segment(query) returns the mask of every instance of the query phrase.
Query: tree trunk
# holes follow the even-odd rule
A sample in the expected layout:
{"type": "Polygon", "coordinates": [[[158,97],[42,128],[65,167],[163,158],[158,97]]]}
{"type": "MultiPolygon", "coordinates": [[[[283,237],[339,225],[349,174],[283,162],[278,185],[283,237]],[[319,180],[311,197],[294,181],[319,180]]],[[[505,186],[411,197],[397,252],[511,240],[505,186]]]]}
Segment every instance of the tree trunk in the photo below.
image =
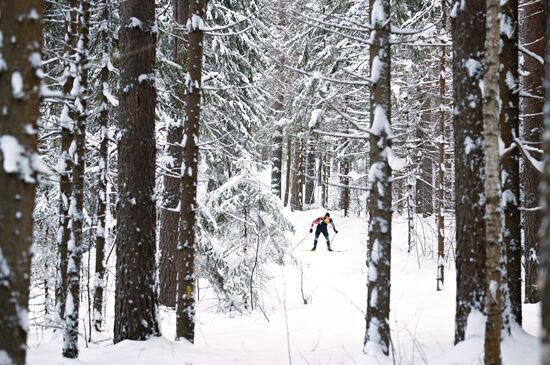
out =
{"type": "Polygon", "coordinates": [[[0,351],[3,361],[10,364],[21,365],[26,364],[26,344],[28,329],[28,317],[29,289],[31,273],[30,267],[32,254],[33,222],[32,216],[35,202],[36,180],[37,139],[35,133],[28,133],[29,130],[36,130],[39,114],[40,62],[33,62],[41,57],[43,2],[36,0],[27,1],[0,1],[0,13],[2,17],[0,28],[4,41],[0,46],[0,93],[4,106],[4,113],[0,113],[0,199],[0,275],[0,351]]]}
{"type": "Polygon", "coordinates": [[[485,264],[486,272],[485,291],[487,320],[485,329],[484,358],[486,365],[497,365],[501,363],[501,355],[500,351],[503,303],[502,298],[502,256],[505,252],[502,246],[500,207],[501,203],[500,184],[499,129],[499,56],[500,26],[499,15],[500,9],[499,0],[486,0],[487,15],[485,50],[486,50],[483,101],[483,117],[485,164],[486,177],[484,182],[486,199],[486,235],[486,260],[485,264]]]}
{"type": "MultiPolygon", "coordinates": [[[[444,284],[445,237],[444,205],[445,193],[445,104],[446,82],[445,84],[446,64],[445,60],[446,54],[446,47],[442,45],[439,66],[439,118],[437,127],[438,143],[438,158],[436,174],[436,217],[438,250],[437,275],[437,290],[441,290],[444,284]]],[[[447,30],[446,25],[447,20],[446,13],[446,0],[442,0],[441,3],[441,38],[446,39],[447,30]]]]}
{"type": "Polygon", "coordinates": [[[303,198],[302,194],[303,188],[303,164],[302,147],[303,141],[299,136],[295,138],[292,171],[292,181],[290,203],[292,210],[303,210],[303,198]]]}
{"type": "Polygon", "coordinates": [[[110,0],[103,0],[102,4],[103,8],[101,17],[103,22],[100,35],[102,50],[102,68],[100,72],[101,87],[102,91],[99,118],[100,131],[101,139],[99,149],[99,167],[98,186],[99,194],[97,210],[97,226],[95,238],[95,249],[96,253],[95,264],[94,292],[93,305],[93,323],[96,331],[100,331],[103,323],[103,297],[105,284],[104,280],[106,271],[104,262],[105,258],[105,250],[107,234],[106,219],[108,207],[108,194],[107,189],[109,165],[109,138],[108,134],[109,122],[110,102],[106,96],[110,91],[109,83],[110,79],[109,61],[110,59],[112,42],[109,25],[110,21],[110,13],[112,9],[110,0]]]}
{"type": "Polygon", "coordinates": [[[420,179],[419,177],[416,182],[416,199],[417,213],[422,214],[424,218],[433,215],[433,187],[432,183],[433,177],[432,152],[430,131],[432,123],[432,101],[429,95],[429,89],[424,91],[425,96],[422,106],[422,118],[417,127],[417,136],[419,148],[417,152],[418,156],[419,170],[420,179]]]}
{"type": "MultiPolygon", "coordinates": [[[[538,234],[542,217],[540,210],[532,209],[539,206],[539,186],[541,182],[541,175],[526,161],[524,165],[523,181],[524,187],[524,210],[525,254],[525,303],[537,303],[540,299],[538,285],[539,238],[538,234]]],[[[524,55],[524,69],[528,72],[523,78],[523,92],[529,94],[522,102],[523,126],[523,139],[533,147],[540,148],[543,125],[543,89],[544,67],[538,60],[528,55],[524,55]]],[[[523,13],[522,42],[529,51],[544,58],[544,41],[545,19],[543,0],[522,0],[523,13]]],[[[540,159],[540,153],[531,152],[533,157],[540,159]]]]}
{"type": "Polygon", "coordinates": [[[176,312],[176,338],[184,338],[193,343],[195,327],[195,262],[196,246],[195,242],[196,202],[199,151],[198,147],[200,112],[200,104],[202,92],[202,81],[201,77],[203,52],[204,22],[206,14],[206,0],[190,0],[190,6],[189,11],[190,19],[188,23],[189,35],[186,86],[187,87],[186,110],[187,120],[185,125],[184,164],[182,180],[181,203],[182,214],[180,228],[177,258],[178,285],[176,312]]]}
{"type": "MultiPolygon", "coordinates": [[[[60,190],[59,215],[58,240],[58,250],[56,286],[56,321],[63,327],[65,320],[65,311],[67,287],[68,243],[70,239],[69,220],[69,203],[72,192],[72,180],[71,175],[73,167],[73,163],[69,152],[73,139],[73,133],[76,115],[75,112],[74,103],[68,102],[64,105],[60,118],[61,134],[61,155],[58,167],[60,176],[59,180],[60,190]]],[[[78,4],[78,0],[67,0],[67,12],[64,25],[65,38],[64,67],[64,75],[63,94],[69,96],[72,91],[76,76],[76,67],[74,67],[74,62],[77,42],[78,18],[77,10],[78,4]]]]}
{"type": "Polygon", "coordinates": [[[484,59],[485,26],[486,6],[484,1],[468,0],[465,6],[454,5],[457,11],[452,23],[453,39],[453,87],[455,103],[453,117],[454,124],[455,166],[455,176],[460,177],[456,179],[455,194],[456,230],[456,272],[457,284],[455,326],[455,343],[464,340],[466,323],[471,312],[478,311],[484,314],[485,252],[485,218],[484,179],[483,126],[482,97],[479,85],[482,78],[482,63],[484,59]]]}
{"type": "MultiPolygon", "coordinates": [[[[159,297],[159,303],[168,307],[175,308],[176,304],[177,287],[176,283],[177,277],[176,262],[179,227],[181,214],[180,210],[181,178],[165,175],[163,200],[160,217],[160,235],[159,245],[161,252],[159,275],[160,292],[159,297]]],[[[185,89],[178,86],[174,100],[175,109],[179,111],[176,119],[176,123],[168,125],[167,139],[168,147],[167,153],[172,159],[169,168],[172,175],[182,175],[181,169],[183,157],[182,149],[183,127],[185,120],[185,89]]],[[[174,61],[185,70],[186,64],[186,36],[183,31],[174,38],[174,61]],[[184,41],[178,38],[182,37],[184,41]]],[[[173,0],[174,19],[179,26],[185,28],[189,15],[189,0],[173,0]]]]}
{"type": "Polygon", "coordinates": [[[320,168],[322,172],[321,181],[321,204],[324,208],[328,208],[328,187],[330,172],[330,156],[329,152],[330,148],[325,148],[321,153],[322,159],[321,157],[320,168]]]}
{"type": "Polygon", "coordinates": [[[501,158],[501,176],[503,207],[503,244],[506,249],[507,262],[506,271],[511,310],[516,322],[521,325],[522,319],[521,244],[521,216],[518,204],[520,200],[519,150],[510,146],[515,143],[513,139],[519,136],[519,101],[518,82],[519,78],[518,65],[518,0],[509,0],[501,5],[501,17],[503,17],[503,24],[509,24],[509,32],[501,32],[500,36],[501,48],[499,81],[501,105],[499,122],[501,139],[506,152],[501,158]]]}
{"type": "MultiPolygon", "coordinates": [[[[280,124],[275,129],[275,133],[273,137],[273,146],[274,146],[271,157],[272,170],[271,173],[271,186],[273,194],[282,199],[282,172],[283,150],[283,128],[280,124]]],[[[274,109],[282,115],[284,111],[284,96],[281,91],[277,97],[275,104],[274,109]]]]}
{"type": "Polygon", "coordinates": [[[315,197],[314,193],[315,187],[315,167],[316,161],[315,157],[316,153],[316,140],[313,135],[309,135],[307,141],[306,163],[305,190],[305,206],[308,207],[315,202],[315,197]]]}
{"type": "MultiPolygon", "coordinates": [[[[541,241],[542,246],[541,275],[542,302],[541,315],[542,332],[541,337],[541,365],[550,365],[550,67],[545,67],[545,96],[544,117],[545,132],[544,135],[544,181],[543,188],[544,192],[542,201],[544,210],[543,229],[543,235],[541,241]]],[[[545,40],[545,61],[546,65],[550,65],[550,26],[547,26],[545,40]]],[[[547,1],[545,11],[549,11],[549,5],[547,1]]]]}
{"type": "Polygon", "coordinates": [[[73,131],[73,139],[70,158],[72,162],[72,191],[69,205],[70,229],[70,237],[68,245],[67,290],[63,349],[63,356],[69,358],[78,358],[78,336],[81,269],[84,213],[83,209],[84,197],[85,149],[87,108],[88,68],[89,20],[89,0],[80,0],[77,18],[78,28],[78,38],[76,52],[76,61],[77,73],[75,82],[79,87],[71,90],[71,96],[75,97],[75,108],[76,120],[73,131]]]}
{"type": "Polygon", "coordinates": [[[141,340],[160,335],[156,316],[158,300],[156,288],[155,267],[156,244],[155,240],[156,208],[154,199],[156,150],[155,141],[155,105],[156,99],[154,70],[156,49],[156,35],[155,4],[154,0],[126,0],[120,4],[121,19],[120,38],[121,51],[120,127],[122,132],[118,147],[119,197],[117,213],[116,266],[116,274],[114,343],[128,339],[141,340]]]}
{"type": "MultiPolygon", "coordinates": [[[[349,185],[350,179],[348,175],[350,171],[350,162],[348,157],[344,156],[340,162],[340,184],[345,185],[341,189],[340,209],[342,209],[344,217],[348,217],[349,213],[350,199],[350,194],[349,185]]],[[[342,143],[347,145],[347,139],[342,143]]]]}
{"type": "Polygon", "coordinates": [[[370,199],[369,234],[367,254],[368,280],[368,293],[366,317],[366,332],[364,340],[364,351],[368,353],[381,351],[388,356],[390,347],[390,328],[389,324],[390,304],[391,231],[392,221],[392,195],[391,170],[388,161],[388,151],[391,147],[392,130],[390,125],[391,107],[391,60],[390,37],[390,0],[371,0],[371,9],[370,22],[373,29],[371,33],[370,61],[371,77],[371,123],[369,188],[370,199]],[[372,71],[375,62],[378,73],[372,71]]]}
{"type": "Polygon", "coordinates": [[[289,204],[290,192],[291,171],[292,159],[292,139],[289,135],[287,138],[286,165],[285,188],[283,203],[285,207],[289,204]]]}

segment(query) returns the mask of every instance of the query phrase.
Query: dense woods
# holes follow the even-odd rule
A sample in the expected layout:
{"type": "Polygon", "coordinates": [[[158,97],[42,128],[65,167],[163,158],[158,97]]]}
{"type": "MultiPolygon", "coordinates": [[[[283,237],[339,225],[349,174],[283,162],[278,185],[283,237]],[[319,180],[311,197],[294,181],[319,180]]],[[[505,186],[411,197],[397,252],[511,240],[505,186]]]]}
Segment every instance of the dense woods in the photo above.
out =
{"type": "MultiPolygon", "coordinates": [[[[163,337],[190,353],[206,345],[227,350],[225,339],[254,322],[253,339],[275,342],[254,332],[276,324],[285,328],[272,337],[285,343],[284,363],[316,363],[305,355],[327,341],[344,350],[343,363],[415,363],[415,350],[425,363],[447,363],[421,347],[440,346],[441,327],[436,324],[430,344],[399,342],[403,332],[416,332],[401,322],[401,310],[417,303],[405,290],[427,297],[421,288],[429,280],[429,302],[439,305],[432,321],[446,322],[447,358],[473,359],[486,364],[514,363],[534,343],[540,363],[550,365],[550,66],[549,2],[545,0],[100,0],[0,1],[0,365],[35,363],[42,353],[36,339],[46,337],[59,350],[52,362],[96,352],[94,361],[102,361],[104,342],[123,350],[130,340],[143,341],[145,352],[164,351],[163,337]],[[298,338],[319,323],[341,316],[361,323],[360,331],[345,328],[344,319],[331,327],[336,334],[317,339],[312,348],[302,348],[298,338]],[[221,344],[206,341],[206,315],[235,321],[221,344]],[[326,237],[329,259],[314,251],[321,232],[326,237]],[[291,320],[306,318],[304,308],[320,315],[293,330],[291,320]],[[344,332],[355,338],[356,354],[339,344],[344,332]],[[341,296],[355,308],[348,313],[330,301],[341,296]],[[327,287],[333,290],[329,300],[322,296],[327,287]],[[315,274],[316,259],[323,267],[315,274]]],[[[240,351],[262,352],[242,339],[240,351]]],[[[219,363],[215,353],[204,350],[208,363],[219,363]]],[[[318,355],[317,362],[328,361],[329,352],[318,355]]]]}

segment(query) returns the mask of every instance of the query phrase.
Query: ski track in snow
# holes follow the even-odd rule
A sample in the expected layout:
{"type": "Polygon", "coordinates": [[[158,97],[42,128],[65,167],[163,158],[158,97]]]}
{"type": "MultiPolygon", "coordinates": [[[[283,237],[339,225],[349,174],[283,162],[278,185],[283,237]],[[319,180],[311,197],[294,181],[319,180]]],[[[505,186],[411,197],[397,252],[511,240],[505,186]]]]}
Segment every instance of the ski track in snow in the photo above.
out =
{"type": "MultiPolygon", "coordinates": [[[[107,318],[111,325],[103,334],[96,334],[94,338],[102,340],[85,348],[84,339],[80,339],[80,363],[102,365],[111,364],[165,364],[170,365],[253,364],[270,365],[289,364],[287,341],[289,335],[292,364],[393,364],[392,360],[379,355],[366,356],[361,350],[365,328],[364,313],[367,297],[366,283],[367,279],[366,257],[367,221],[363,218],[343,218],[336,212],[330,212],[340,233],[335,236],[333,230],[329,228],[333,248],[342,252],[327,252],[324,236],[320,236],[316,252],[310,252],[314,234],[309,235],[292,253],[299,263],[295,266],[271,266],[273,279],[262,299],[261,305],[268,319],[259,311],[249,314],[224,314],[215,312],[215,301],[209,292],[202,293],[197,315],[196,344],[171,341],[175,336],[175,316],[173,311],[161,308],[160,314],[163,337],[143,342],[125,341],[116,346],[112,344],[113,296],[109,298],[107,318]],[[310,302],[304,306],[300,287],[301,275],[300,266],[303,271],[303,289],[310,302]],[[285,327],[285,311],[289,330],[285,327]]],[[[482,361],[483,338],[475,337],[453,348],[455,300],[455,269],[447,263],[445,267],[445,289],[436,293],[436,263],[434,258],[420,257],[417,252],[435,252],[436,242],[420,244],[407,253],[407,222],[402,218],[396,217],[393,224],[391,315],[390,322],[395,364],[476,364],[482,361]]],[[[76,364],[75,360],[61,359],[61,334],[34,328],[29,336],[28,365],[76,364]]],[[[514,329],[514,335],[505,341],[503,347],[504,364],[538,364],[538,339],[519,329],[514,329]]],[[[308,233],[312,219],[325,214],[321,209],[303,212],[287,212],[296,229],[296,234],[292,237],[293,247],[308,233]]],[[[533,334],[538,334],[540,318],[538,305],[524,305],[524,327],[533,334]]]]}

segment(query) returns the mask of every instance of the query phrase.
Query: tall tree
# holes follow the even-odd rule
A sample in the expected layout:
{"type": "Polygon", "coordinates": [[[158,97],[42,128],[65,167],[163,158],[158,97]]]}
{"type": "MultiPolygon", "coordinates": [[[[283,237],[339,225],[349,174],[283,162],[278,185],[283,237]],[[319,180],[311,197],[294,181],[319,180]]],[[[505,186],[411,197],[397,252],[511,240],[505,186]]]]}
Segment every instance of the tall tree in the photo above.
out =
{"type": "Polygon", "coordinates": [[[84,203],[85,144],[86,140],[87,97],[89,60],[88,55],[89,33],[89,0],[79,0],[77,15],[77,44],[75,57],[76,75],[70,96],[74,98],[75,112],[75,117],[73,129],[73,140],[70,151],[70,158],[72,162],[72,189],[69,203],[70,237],[68,244],[67,287],[63,353],[63,357],[74,358],[78,357],[78,336],[80,293],[80,278],[82,255],[84,213],[83,209],[84,203]]]}
{"type": "MultiPolygon", "coordinates": [[[[177,115],[174,123],[168,124],[167,139],[168,146],[167,153],[172,159],[168,167],[172,170],[164,176],[164,190],[162,208],[160,218],[159,246],[161,251],[159,279],[160,283],[160,289],[159,300],[160,304],[170,307],[175,308],[176,304],[176,279],[177,275],[176,266],[177,247],[179,227],[181,214],[180,208],[181,178],[175,177],[182,174],[181,166],[183,157],[182,148],[183,128],[185,121],[185,88],[178,85],[173,100],[177,115]]],[[[185,71],[187,41],[186,32],[186,27],[189,11],[189,0],[173,0],[173,15],[180,31],[174,37],[173,60],[185,71]]]]}
{"type": "Polygon", "coordinates": [[[118,146],[118,188],[119,196],[117,213],[116,264],[115,318],[114,331],[114,343],[127,339],[144,340],[151,336],[160,335],[157,320],[157,298],[155,266],[156,244],[155,240],[156,210],[154,197],[156,152],[155,139],[155,108],[156,98],[155,85],[156,25],[154,0],[126,0],[120,4],[121,17],[120,38],[121,65],[120,76],[121,82],[119,119],[121,134],[118,146]]]}
{"type": "MultiPolygon", "coordinates": [[[[442,45],[440,50],[439,71],[439,115],[437,127],[437,139],[438,155],[436,175],[436,212],[437,234],[438,249],[437,278],[437,290],[440,290],[444,282],[444,269],[445,247],[445,229],[444,210],[445,188],[445,121],[446,115],[445,111],[446,75],[446,46],[442,45]]],[[[447,17],[446,0],[441,0],[441,24],[440,37],[443,44],[447,39],[447,17]]]]}
{"type": "Polygon", "coordinates": [[[33,214],[36,186],[36,170],[38,166],[36,129],[39,116],[41,59],[43,2],[37,0],[21,1],[1,0],[0,5],[0,34],[4,35],[0,41],[0,95],[4,112],[0,114],[0,195],[0,296],[0,357],[3,363],[22,365],[26,363],[26,344],[28,329],[28,313],[31,255],[31,247],[33,235],[33,214]]]}
{"type": "MultiPolygon", "coordinates": [[[[545,95],[544,116],[545,133],[544,134],[544,172],[543,197],[542,202],[544,210],[543,229],[543,234],[541,242],[541,252],[542,250],[541,263],[542,306],[541,310],[542,334],[541,339],[542,343],[541,360],[541,365],[550,365],[550,67],[545,67],[545,95]]],[[[545,37],[545,63],[550,66],[550,27],[547,25],[545,37]]],[[[546,2],[546,11],[550,10],[548,2],[546,2]]]]}
{"type": "Polygon", "coordinates": [[[108,232],[107,231],[107,215],[109,199],[107,190],[109,167],[109,116],[111,109],[109,105],[111,102],[108,97],[111,93],[110,83],[111,69],[112,38],[111,13],[114,9],[112,0],[102,0],[101,4],[102,8],[101,13],[101,24],[99,32],[99,40],[101,44],[101,68],[99,74],[101,94],[98,121],[100,132],[98,186],[99,195],[97,202],[97,226],[95,234],[95,250],[96,254],[95,261],[94,295],[93,302],[93,324],[96,331],[100,331],[103,323],[104,283],[106,271],[104,260],[108,232]]]}
{"type": "MultiPolygon", "coordinates": [[[[543,89],[544,67],[542,60],[544,56],[544,33],[546,20],[543,0],[522,0],[521,4],[523,11],[522,43],[527,50],[524,59],[523,93],[526,97],[522,100],[523,132],[523,140],[531,146],[540,149],[543,126],[543,89]]],[[[539,206],[539,186],[542,180],[539,172],[525,160],[523,178],[524,213],[525,265],[525,302],[534,304],[540,300],[538,286],[538,268],[539,238],[538,233],[542,217],[541,212],[537,207],[539,206]]],[[[540,154],[532,150],[531,155],[536,158],[540,158],[540,154]]]]}
{"type": "Polygon", "coordinates": [[[186,89],[186,110],[187,118],[184,129],[184,150],[182,174],[181,207],[182,214],[180,226],[177,260],[177,279],[176,334],[177,338],[183,338],[193,343],[195,327],[195,273],[196,245],[195,226],[196,222],[198,165],[199,153],[198,146],[200,114],[201,110],[200,105],[202,93],[202,67],[204,28],[206,12],[206,0],[189,0],[188,43],[186,89]]]}
{"type": "MultiPolygon", "coordinates": [[[[69,217],[69,204],[72,191],[72,160],[70,154],[70,149],[73,139],[73,132],[76,115],[74,103],[69,99],[63,106],[60,118],[61,136],[61,154],[58,166],[60,191],[58,238],[58,250],[56,288],[56,315],[58,322],[63,323],[65,319],[65,312],[67,288],[68,243],[70,239],[69,217]]],[[[74,61],[76,57],[76,47],[78,39],[78,0],[66,0],[66,12],[64,24],[64,53],[63,94],[69,97],[74,87],[77,70],[74,61]]]]}
{"type": "Polygon", "coordinates": [[[315,139],[313,135],[309,135],[307,138],[307,143],[305,147],[307,149],[306,154],[305,180],[304,201],[306,208],[315,202],[315,174],[316,162],[317,144],[315,139]]]}
{"type": "MultiPolygon", "coordinates": [[[[432,111],[432,98],[431,91],[427,86],[418,90],[424,95],[422,105],[421,119],[416,128],[417,146],[417,153],[418,173],[416,181],[416,201],[417,213],[422,214],[424,218],[433,215],[433,199],[434,195],[433,180],[433,160],[432,133],[434,113],[432,111]]],[[[430,73],[428,69],[428,76],[422,81],[427,84],[431,84],[430,73]]]]}
{"type": "Polygon", "coordinates": [[[291,170],[292,177],[290,197],[290,205],[292,210],[303,210],[303,153],[303,137],[299,135],[292,139],[296,142],[293,143],[294,146],[292,156],[293,157],[292,164],[292,172],[291,170]]]}
{"type": "Polygon", "coordinates": [[[486,20],[485,63],[483,103],[483,125],[484,135],[485,169],[486,177],[484,182],[486,199],[486,261],[485,265],[486,271],[485,291],[487,317],[485,331],[484,355],[485,365],[496,365],[501,363],[501,355],[500,351],[503,301],[502,296],[502,275],[501,256],[504,252],[502,245],[500,208],[501,204],[500,183],[499,132],[499,71],[500,11],[499,0],[486,0],[486,20]]]}
{"type": "Polygon", "coordinates": [[[390,123],[391,109],[391,59],[390,36],[390,0],[373,0],[371,4],[370,23],[372,28],[371,33],[370,62],[371,78],[371,102],[370,117],[371,121],[370,136],[370,166],[368,186],[369,192],[369,234],[367,255],[368,277],[368,293],[366,317],[366,332],[364,340],[364,350],[367,354],[372,351],[381,351],[388,356],[390,347],[390,330],[389,326],[390,300],[391,235],[392,215],[392,195],[391,172],[387,156],[391,153],[391,140],[393,136],[390,123]]]}
{"type": "Polygon", "coordinates": [[[485,217],[483,130],[482,95],[479,85],[482,78],[482,64],[484,57],[485,27],[486,7],[485,2],[476,0],[461,0],[454,3],[455,14],[452,20],[453,52],[453,90],[455,103],[453,116],[455,155],[455,175],[461,178],[456,180],[455,195],[456,229],[456,257],[457,283],[455,329],[455,344],[464,339],[468,316],[474,311],[484,312],[485,293],[484,287],[479,284],[485,282],[485,217]]]}
{"type": "MultiPolygon", "coordinates": [[[[273,138],[273,147],[271,158],[272,169],[271,174],[271,186],[273,193],[280,198],[282,198],[282,179],[283,157],[284,135],[283,137],[284,130],[281,122],[282,118],[276,122],[276,127],[273,138]]],[[[284,95],[282,90],[277,90],[278,95],[276,97],[274,109],[278,113],[278,116],[282,116],[284,109],[284,95]]]]}
{"type": "Polygon", "coordinates": [[[285,183],[285,187],[283,201],[283,205],[286,206],[289,204],[291,189],[292,164],[292,144],[293,138],[289,135],[286,142],[286,166],[285,183]]]}
{"type": "Polygon", "coordinates": [[[500,33],[501,45],[499,76],[499,83],[501,104],[499,118],[501,139],[506,152],[501,156],[503,213],[503,244],[506,249],[507,266],[506,267],[508,287],[510,296],[511,312],[518,324],[522,324],[522,296],[521,261],[522,257],[521,246],[521,216],[519,208],[520,196],[519,148],[514,148],[515,140],[519,135],[519,91],[518,84],[519,80],[518,59],[518,0],[509,0],[501,4],[501,29],[500,33]]]}

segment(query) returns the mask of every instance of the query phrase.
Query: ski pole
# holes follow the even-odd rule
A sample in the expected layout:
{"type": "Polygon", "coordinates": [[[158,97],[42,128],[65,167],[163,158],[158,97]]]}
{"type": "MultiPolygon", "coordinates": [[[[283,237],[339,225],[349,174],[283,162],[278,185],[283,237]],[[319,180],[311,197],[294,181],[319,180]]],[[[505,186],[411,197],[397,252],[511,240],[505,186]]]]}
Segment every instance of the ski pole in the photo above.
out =
{"type": "Polygon", "coordinates": [[[289,254],[296,248],[308,237],[310,233],[307,233],[305,237],[297,244],[289,251],[289,254]]]}

